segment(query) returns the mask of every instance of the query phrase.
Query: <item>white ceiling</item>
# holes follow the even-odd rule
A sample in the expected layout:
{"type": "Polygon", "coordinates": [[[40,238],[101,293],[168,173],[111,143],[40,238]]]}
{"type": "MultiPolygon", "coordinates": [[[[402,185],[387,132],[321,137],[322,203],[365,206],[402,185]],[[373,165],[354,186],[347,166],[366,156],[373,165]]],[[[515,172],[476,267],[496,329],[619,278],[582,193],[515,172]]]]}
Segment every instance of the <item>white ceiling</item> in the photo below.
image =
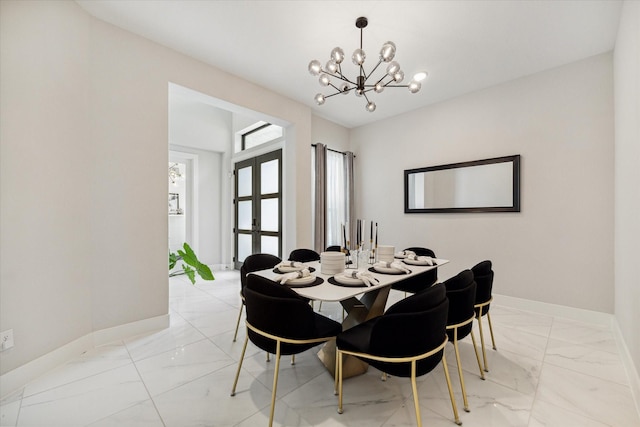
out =
{"type": "MultiPolygon", "coordinates": [[[[350,128],[358,126],[501,83],[612,50],[615,44],[621,5],[617,0],[565,0],[365,1],[300,1],[76,0],[79,5],[95,17],[147,38],[305,104],[321,116],[350,128]],[[359,46],[360,30],[354,26],[358,16],[368,17],[369,25],[364,29],[363,47],[368,56],[365,65],[367,72],[375,65],[381,45],[388,40],[396,42],[396,58],[407,75],[405,84],[417,70],[426,70],[430,75],[416,95],[404,88],[388,89],[372,96],[378,107],[374,113],[365,112],[365,100],[351,94],[329,98],[323,106],[317,106],[312,98],[319,92],[328,93],[306,69],[311,59],[318,59],[324,64],[334,46],[342,46],[347,57],[359,46]]],[[[346,59],[342,71],[354,77],[357,69],[346,59]]]]}

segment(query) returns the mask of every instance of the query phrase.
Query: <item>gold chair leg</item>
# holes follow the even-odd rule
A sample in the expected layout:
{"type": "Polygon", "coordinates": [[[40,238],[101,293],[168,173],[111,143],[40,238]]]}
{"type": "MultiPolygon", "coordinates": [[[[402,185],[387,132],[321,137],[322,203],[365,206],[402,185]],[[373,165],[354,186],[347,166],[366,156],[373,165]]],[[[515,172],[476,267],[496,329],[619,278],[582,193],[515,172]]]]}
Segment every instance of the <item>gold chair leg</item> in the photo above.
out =
{"type": "Polygon", "coordinates": [[[448,388],[450,400],[451,400],[452,408],[454,415],[454,420],[457,425],[463,425],[459,418],[457,408],[455,401],[451,382],[447,365],[446,361],[446,357],[443,350],[442,362],[444,370],[448,388]]]}
{"type": "Polygon", "coordinates": [[[387,373],[385,372],[383,372],[381,376],[381,380],[384,381],[386,381],[388,377],[387,373]]]}
{"type": "Polygon", "coordinates": [[[248,333],[246,337],[241,355],[241,357],[239,361],[238,368],[234,382],[230,396],[235,396],[235,393],[239,376],[241,369],[247,346],[248,342],[248,333]]]}
{"type": "Polygon", "coordinates": [[[416,377],[416,360],[412,360],[411,369],[411,380],[414,402],[415,410],[417,422],[417,427],[422,427],[421,417],[417,390],[416,377]]]}
{"type": "Polygon", "coordinates": [[[478,353],[476,341],[474,333],[472,328],[471,332],[471,336],[475,354],[479,369],[480,375],[481,380],[485,380],[485,378],[483,368],[480,360],[479,353],[478,353]]]}
{"type": "Polygon", "coordinates": [[[336,375],[338,376],[338,413],[341,414],[343,413],[343,357],[342,353],[336,348],[337,354],[337,362],[338,362],[336,375]]]}
{"type": "Polygon", "coordinates": [[[270,413],[269,423],[269,427],[272,427],[273,423],[275,404],[278,379],[280,359],[281,353],[280,354],[281,348],[280,349],[281,344],[280,341],[277,341],[276,360],[276,364],[274,372],[274,376],[272,393],[270,413]]]}
{"type": "Polygon", "coordinates": [[[334,395],[338,396],[338,377],[339,373],[338,371],[339,357],[339,353],[336,348],[336,357],[334,373],[334,395]]]}
{"type": "Polygon", "coordinates": [[[295,365],[295,354],[293,354],[291,358],[291,365],[295,365]]]}
{"type": "Polygon", "coordinates": [[[490,313],[491,312],[487,311],[487,317],[490,329],[491,341],[492,339],[493,350],[497,350],[497,348],[495,342],[494,336],[491,319],[490,313]]]}
{"type": "Polygon", "coordinates": [[[454,330],[454,338],[453,343],[455,352],[457,368],[461,386],[463,401],[464,406],[463,407],[465,412],[469,412],[468,401],[466,391],[461,364],[459,353],[458,341],[457,336],[457,327],[454,330]]]}
{"type": "Polygon", "coordinates": [[[238,331],[241,318],[244,306],[244,303],[242,303],[240,307],[239,313],[238,315],[237,322],[234,335],[233,342],[236,342],[237,336],[238,331]]]}
{"type": "Polygon", "coordinates": [[[322,306],[322,299],[319,304],[319,308],[318,311],[321,312],[322,306]]]}
{"type": "Polygon", "coordinates": [[[479,328],[481,344],[482,354],[483,354],[484,370],[485,372],[489,372],[486,354],[484,338],[483,332],[482,321],[481,311],[480,309],[480,313],[477,317],[479,328]]]}

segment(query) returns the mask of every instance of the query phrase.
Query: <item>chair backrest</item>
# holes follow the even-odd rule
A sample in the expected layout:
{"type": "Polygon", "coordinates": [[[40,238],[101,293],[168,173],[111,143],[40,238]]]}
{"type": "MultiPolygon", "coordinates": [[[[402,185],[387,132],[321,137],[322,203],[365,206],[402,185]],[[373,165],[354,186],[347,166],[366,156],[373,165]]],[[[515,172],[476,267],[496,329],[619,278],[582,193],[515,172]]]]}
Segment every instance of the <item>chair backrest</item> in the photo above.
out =
{"type": "MultiPolygon", "coordinates": [[[[316,337],[316,326],[313,308],[293,290],[263,277],[253,274],[248,274],[246,286],[244,292],[247,322],[259,330],[276,336],[294,339],[304,339],[316,337]]],[[[249,330],[249,338],[257,347],[274,354],[276,350],[276,342],[253,331],[249,330]]],[[[293,345],[287,345],[283,344],[281,348],[282,354],[291,354],[301,351],[293,345]]]]}
{"type": "Polygon", "coordinates": [[[316,252],[314,250],[301,248],[303,249],[296,249],[291,252],[288,259],[289,261],[304,262],[320,261],[320,255],[316,252]]]}
{"type": "MultiPolygon", "coordinates": [[[[426,353],[442,344],[446,334],[446,326],[448,307],[445,288],[442,284],[437,284],[423,291],[405,298],[392,306],[375,322],[371,334],[370,349],[372,354],[388,357],[398,357],[415,356],[426,353]]],[[[369,361],[375,367],[392,375],[407,377],[411,375],[411,363],[393,363],[369,361]]],[[[417,362],[417,375],[423,375],[431,371],[440,361],[442,357],[442,350],[434,355],[417,362]]]]}
{"type": "MultiPolygon", "coordinates": [[[[477,285],[476,298],[476,304],[481,304],[490,301],[492,296],[492,287],[494,276],[494,272],[492,269],[492,262],[488,259],[477,264],[473,267],[471,269],[474,275],[474,279],[477,285]]],[[[483,310],[483,314],[490,308],[487,304],[483,310]]]]}
{"type": "MultiPolygon", "coordinates": [[[[428,286],[437,282],[438,280],[437,272],[437,268],[420,274],[420,280],[428,286]]],[[[428,256],[433,258],[437,257],[434,251],[430,249],[422,247],[410,247],[405,249],[406,250],[412,251],[418,256],[428,256]]]]}
{"type": "MultiPolygon", "coordinates": [[[[449,307],[447,325],[449,326],[461,323],[473,318],[475,315],[476,284],[472,270],[465,270],[443,282],[446,289],[447,298],[449,299],[449,307]]],[[[471,332],[472,326],[472,322],[466,325],[458,328],[457,338],[461,339],[467,336],[471,332]]],[[[454,334],[453,330],[448,330],[447,333],[450,340],[453,340],[454,334]]]]}
{"type": "Polygon", "coordinates": [[[270,254],[264,254],[253,254],[246,257],[240,271],[241,288],[243,292],[247,282],[246,281],[247,274],[249,273],[274,267],[281,262],[280,258],[274,255],[270,254]]]}

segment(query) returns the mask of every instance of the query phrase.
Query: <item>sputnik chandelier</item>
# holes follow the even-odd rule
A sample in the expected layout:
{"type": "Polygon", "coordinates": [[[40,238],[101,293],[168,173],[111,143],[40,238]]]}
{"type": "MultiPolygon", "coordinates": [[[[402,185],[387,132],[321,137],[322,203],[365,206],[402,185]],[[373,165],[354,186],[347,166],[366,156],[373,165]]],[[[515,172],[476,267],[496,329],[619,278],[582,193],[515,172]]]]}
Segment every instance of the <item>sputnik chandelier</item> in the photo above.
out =
{"type": "Polygon", "coordinates": [[[358,17],[355,24],[360,30],[360,47],[353,52],[352,61],[359,69],[359,73],[354,82],[343,74],[341,65],[345,58],[344,52],[340,47],[336,47],[331,51],[330,58],[323,70],[320,60],[312,60],[309,64],[309,72],[315,76],[319,76],[319,82],[321,86],[330,86],[337,92],[326,95],[319,93],[315,96],[315,100],[318,105],[323,105],[327,98],[340,94],[347,94],[352,91],[358,96],[366,99],[366,111],[373,112],[376,108],[376,104],[367,97],[367,92],[373,91],[380,94],[386,87],[406,87],[412,93],[417,93],[421,87],[421,81],[427,77],[427,73],[423,71],[416,73],[409,84],[400,85],[404,78],[404,73],[397,62],[393,61],[396,51],[396,45],[391,41],[384,43],[380,51],[378,62],[368,75],[364,68],[364,64],[366,56],[362,46],[362,33],[368,22],[367,17],[358,17]],[[376,79],[372,78],[373,74],[383,62],[387,63],[386,72],[376,79]]]}

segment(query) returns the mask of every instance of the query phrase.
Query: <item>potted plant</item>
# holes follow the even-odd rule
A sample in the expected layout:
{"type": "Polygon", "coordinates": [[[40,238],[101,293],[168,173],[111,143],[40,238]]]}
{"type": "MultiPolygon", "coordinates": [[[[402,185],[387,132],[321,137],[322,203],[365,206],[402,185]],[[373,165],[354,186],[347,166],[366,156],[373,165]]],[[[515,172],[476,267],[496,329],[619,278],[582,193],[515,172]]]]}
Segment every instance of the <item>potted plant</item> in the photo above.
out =
{"type": "Polygon", "coordinates": [[[177,253],[169,252],[169,277],[185,274],[187,275],[191,282],[191,283],[195,285],[195,274],[197,273],[203,280],[215,280],[215,279],[209,267],[198,260],[196,255],[190,246],[185,242],[183,245],[183,250],[179,249],[177,253]],[[179,260],[183,260],[182,270],[171,271],[179,260]]]}

